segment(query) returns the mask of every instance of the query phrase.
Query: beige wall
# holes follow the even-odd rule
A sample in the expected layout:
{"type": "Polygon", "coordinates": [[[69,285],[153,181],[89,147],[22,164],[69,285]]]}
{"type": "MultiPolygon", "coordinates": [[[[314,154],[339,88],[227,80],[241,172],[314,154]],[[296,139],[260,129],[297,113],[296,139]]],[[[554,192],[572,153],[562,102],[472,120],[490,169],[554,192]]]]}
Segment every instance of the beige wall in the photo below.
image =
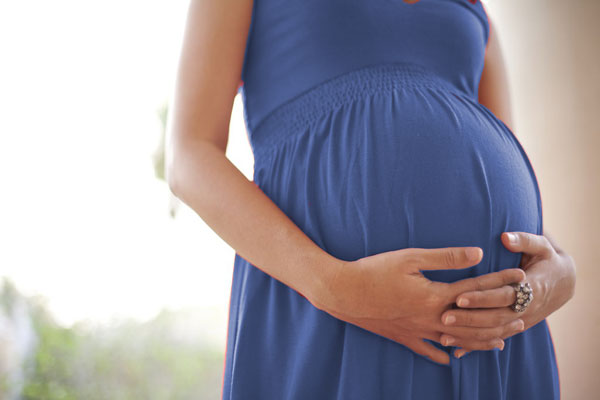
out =
{"type": "Polygon", "coordinates": [[[548,318],[557,353],[563,399],[589,399],[600,398],[600,344],[593,338],[600,338],[600,308],[598,290],[600,286],[600,241],[599,237],[600,213],[597,207],[600,202],[600,50],[600,0],[487,0],[484,4],[497,30],[504,51],[508,69],[515,127],[515,132],[531,160],[540,184],[542,199],[545,231],[553,235],[561,246],[574,257],[577,265],[577,284],[575,298],[548,318]]]}

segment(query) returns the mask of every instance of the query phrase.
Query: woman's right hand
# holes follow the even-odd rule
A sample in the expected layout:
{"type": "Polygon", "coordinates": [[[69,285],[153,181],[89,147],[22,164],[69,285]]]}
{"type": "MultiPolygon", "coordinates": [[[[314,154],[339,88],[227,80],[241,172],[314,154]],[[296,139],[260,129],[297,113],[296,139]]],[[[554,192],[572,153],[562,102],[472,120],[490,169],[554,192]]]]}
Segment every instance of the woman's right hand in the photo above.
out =
{"type": "MultiPolygon", "coordinates": [[[[449,247],[436,249],[410,248],[379,253],[353,261],[342,261],[328,282],[326,298],[320,302],[319,308],[335,317],[405,345],[417,353],[443,364],[449,364],[449,354],[426,342],[423,338],[439,342],[441,335],[447,327],[440,323],[441,314],[452,307],[458,295],[466,291],[491,289],[522,280],[526,276],[521,268],[512,268],[450,283],[431,281],[422,274],[420,270],[464,269],[478,264],[483,254],[480,247],[449,247]]],[[[497,346],[499,332],[514,334],[514,320],[497,329],[477,332],[478,349],[491,349],[497,346]]]]}

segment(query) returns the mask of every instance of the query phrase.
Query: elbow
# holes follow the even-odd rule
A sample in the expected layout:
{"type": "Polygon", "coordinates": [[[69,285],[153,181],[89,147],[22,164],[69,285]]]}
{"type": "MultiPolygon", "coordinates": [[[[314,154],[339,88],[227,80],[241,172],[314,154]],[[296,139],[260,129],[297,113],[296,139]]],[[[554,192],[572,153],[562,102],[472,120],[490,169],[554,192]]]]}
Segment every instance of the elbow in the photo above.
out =
{"type": "Polygon", "coordinates": [[[165,179],[172,193],[179,197],[186,181],[192,180],[197,181],[203,179],[201,175],[207,166],[206,163],[214,162],[214,151],[215,147],[219,147],[219,152],[225,154],[225,150],[209,141],[198,139],[200,140],[186,141],[180,140],[178,146],[172,145],[167,149],[165,157],[165,179]]]}
{"type": "Polygon", "coordinates": [[[175,178],[174,170],[173,168],[169,166],[165,166],[165,179],[169,188],[169,189],[173,195],[178,196],[178,192],[179,188],[178,189],[177,181],[175,178]]]}
{"type": "Polygon", "coordinates": [[[174,157],[169,160],[165,160],[165,180],[172,194],[179,198],[181,191],[181,175],[180,166],[178,162],[176,162],[177,158],[174,157]]]}
{"type": "Polygon", "coordinates": [[[176,196],[178,195],[179,188],[178,169],[175,162],[179,156],[174,152],[173,148],[168,148],[165,155],[164,172],[165,180],[168,186],[170,191],[176,196]]]}
{"type": "Polygon", "coordinates": [[[170,131],[165,144],[164,173],[165,180],[170,190],[175,196],[179,196],[180,192],[182,179],[181,176],[182,161],[186,157],[183,153],[186,147],[182,145],[182,140],[179,135],[172,131],[170,131]]]}

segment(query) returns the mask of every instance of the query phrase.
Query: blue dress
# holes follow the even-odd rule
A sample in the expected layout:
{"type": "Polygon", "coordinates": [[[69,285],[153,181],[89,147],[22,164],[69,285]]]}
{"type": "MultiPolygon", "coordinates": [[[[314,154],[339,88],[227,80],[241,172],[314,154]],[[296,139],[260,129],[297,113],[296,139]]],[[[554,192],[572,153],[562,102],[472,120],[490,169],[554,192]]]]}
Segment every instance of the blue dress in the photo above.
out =
{"type": "MultiPolygon", "coordinates": [[[[253,10],[240,84],[247,132],[254,156],[254,183],[322,249],[342,260],[354,260],[378,253],[405,248],[437,248],[455,246],[480,246],[485,254],[477,266],[459,270],[423,271],[430,280],[449,282],[519,266],[522,254],[509,252],[499,239],[503,231],[543,232],[541,199],[537,180],[526,153],[511,130],[478,100],[478,90],[490,29],[489,20],[480,0],[422,0],[412,5],[401,0],[254,0],[253,10]]],[[[397,342],[338,319],[316,308],[302,295],[236,254],[232,281],[222,391],[223,400],[340,400],[477,399],[546,400],[559,398],[558,368],[547,320],[505,340],[505,350],[473,351],[458,360],[452,354],[454,347],[430,342],[451,354],[450,366],[434,362],[397,342]]]]}

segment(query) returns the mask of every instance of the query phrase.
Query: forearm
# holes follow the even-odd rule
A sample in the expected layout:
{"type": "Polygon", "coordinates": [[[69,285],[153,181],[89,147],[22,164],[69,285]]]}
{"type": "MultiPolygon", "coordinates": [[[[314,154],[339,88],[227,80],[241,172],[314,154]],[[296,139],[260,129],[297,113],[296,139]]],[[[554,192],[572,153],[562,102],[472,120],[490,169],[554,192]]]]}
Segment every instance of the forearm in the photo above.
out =
{"type": "Polygon", "coordinates": [[[196,140],[192,143],[188,142],[175,151],[169,175],[169,183],[173,193],[196,212],[207,224],[243,258],[266,273],[297,291],[315,305],[319,304],[321,295],[327,286],[328,275],[342,261],[329,254],[318,246],[254,183],[246,178],[230,161],[220,147],[209,141],[196,140]]]}

